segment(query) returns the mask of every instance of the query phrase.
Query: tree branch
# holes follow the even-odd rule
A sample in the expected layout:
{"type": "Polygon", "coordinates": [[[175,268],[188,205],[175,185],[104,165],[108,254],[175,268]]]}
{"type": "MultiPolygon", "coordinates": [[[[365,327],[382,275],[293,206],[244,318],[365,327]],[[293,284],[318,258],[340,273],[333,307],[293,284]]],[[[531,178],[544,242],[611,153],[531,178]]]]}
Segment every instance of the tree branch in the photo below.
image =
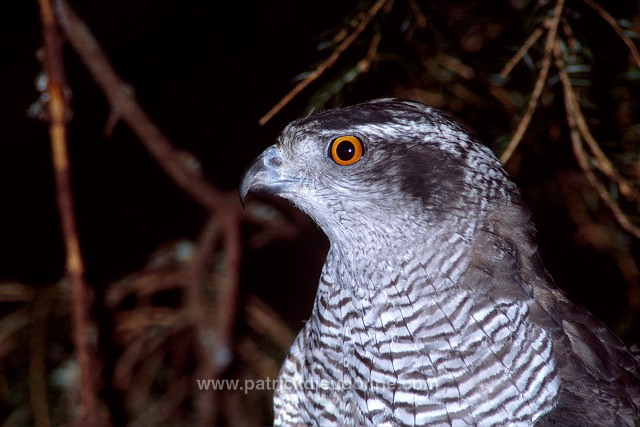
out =
{"type": "Polygon", "coordinates": [[[541,62],[541,68],[537,78],[527,107],[527,111],[519,123],[517,128],[499,159],[503,164],[507,163],[515,151],[529,126],[533,115],[537,107],[538,101],[546,83],[553,53],[553,49],[556,38],[558,26],[563,12],[564,0],[558,0],[554,9],[552,17],[546,21],[549,25],[543,58],[541,62]]]}
{"type": "Polygon", "coordinates": [[[544,32],[542,28],[538,28],[532,32],[525,42],[514,55],[505,65],[498,75],[503,78],[505,78],[510,74],[513,69],[542,35],[544,32]]]}
{"type": "Polygon", "coordinates": [[[559,45],[556,45],[554,51],[555,59],[564,92],[565,107],[568,125],[569,125],[573,151],[579,165],[586,177],[588,181],[611,212],[621,228],[640,239],[640,228],[634,225],[613,198],[607,189],[592,170],[590,157],[585,150],[582,142],[584,137],[583,130],[580,126],[579,122],[581,115],[579,104],[576,95],[564,66],[559,45]]]}
{"type": "Polygon", "coordinates": [[[583,0],[598,13],[614,30],[627,46],[635,62],[637,67],[640,68],[640,53],[636,47],[633,41],[627,36],[625,34],[623,30],[615,19],[605,10],[598,4],[591,0],[583,0]]]}
{"type": "Polygon", "coordinates": [[[290,102],[293,98],[310,84],[318,78],[336,62],[343,53],[360,35],[383,6],[392,0],[377,0],[368,11],[364,18],[360,21],[358,25],[336,48],[331,55],[314,70],[311,74],[301,81],[264,115],[259,120],[259,125],[264,125],[276,114],[290,102]]]}
{"type": "Polygon", "coordinates": [[[66,275],[71,289],[72,307],[73,340],[79,367],[80,386],[80,398],[77,424],[83,426],[99,426],[98,401],[93,381],[95,366],[89,342],[89,317],[86,305],[88,300],[86,283],[84,277],[84,267],[78,238],[71,184],[69,159],[67,149],[65,114],[67,108],[63,92],[65,82],[61,46],[52,0],[39,0],[45,54],[44,67],[48,76],[48,92],[50,96],[48,107],[50,119],[49,125],[57,199],[66,254],[66,275]]]}
{"type": "Polygon", "coordinates": [[[93,78],[103,91],[111,107],[134,132],[163,169],[184,192],[188,194],[209,211],[215,211],[226,210],[229,204],[224,196],[220,191],[191,169],[181,159],[185,159],[185,153],[174,148],[170,141],[152,121],[133,96],[127,84],[118,77],[99,44],[86,25],[76,14],[69,4],[64,0],[60,0],[61,18],[60,22],[71,45],[78,54],[93,78]]]}

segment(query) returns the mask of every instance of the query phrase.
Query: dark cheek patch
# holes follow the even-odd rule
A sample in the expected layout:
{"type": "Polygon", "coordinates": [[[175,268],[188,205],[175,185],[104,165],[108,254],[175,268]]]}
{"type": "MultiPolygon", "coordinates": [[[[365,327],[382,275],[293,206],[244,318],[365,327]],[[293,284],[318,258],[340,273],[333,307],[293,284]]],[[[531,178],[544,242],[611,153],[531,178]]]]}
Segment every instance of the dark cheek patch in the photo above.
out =
{"type": "Polygon", "coordinates": [[[372,177],[388,188],[390,192],[398,191],[411,197],[421,200],[426,209],[438,213],[446,213],[455,206],[459,206],[459,198],[464,192],[464,175],[460,159],[453,157],[447,153],[443,153],[433,146],[415,146],[410,149],[403,145],[394,145],[387,155],[392,161],[376,161],[370,170],[372,177]]]}

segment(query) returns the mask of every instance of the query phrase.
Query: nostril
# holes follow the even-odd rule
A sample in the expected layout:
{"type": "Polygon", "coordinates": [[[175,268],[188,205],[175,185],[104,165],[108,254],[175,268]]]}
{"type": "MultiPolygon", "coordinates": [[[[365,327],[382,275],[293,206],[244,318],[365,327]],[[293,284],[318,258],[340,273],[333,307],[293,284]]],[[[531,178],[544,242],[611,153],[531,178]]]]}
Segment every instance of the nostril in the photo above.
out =
{"type": "Polygon", "coordinates": [[[280,173],[276,171],[278,171],[283,167],[283,161],[280,152],[277,146],[273,145],[265,150],[260,156],[261,158],[261,162],[267,169],[271,171],[270,173],[280,173]]]}
{"type": "Polygon", "coordinates": [[[270,158],[269,158],[267,163],[268,163],[269,166],[278,167],[280,167],[282,164],[282,159],[278,156],[274,156],[270,158]]]}

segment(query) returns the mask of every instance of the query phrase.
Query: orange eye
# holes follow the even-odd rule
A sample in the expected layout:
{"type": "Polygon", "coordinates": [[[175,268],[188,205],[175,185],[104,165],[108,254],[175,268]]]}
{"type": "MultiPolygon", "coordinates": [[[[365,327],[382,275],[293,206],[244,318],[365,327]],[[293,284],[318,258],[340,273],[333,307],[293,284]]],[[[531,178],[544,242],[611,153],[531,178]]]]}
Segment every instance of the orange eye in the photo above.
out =
{"type": "Polygon", "coordinates": [[[344,166],[352,165],[361,159],[363,155],[363,145],[359,138],[351,135],[345,135],[337,138],[333,140],[329,148],[329,154],[332,160],[338,164],[344,166]]]}

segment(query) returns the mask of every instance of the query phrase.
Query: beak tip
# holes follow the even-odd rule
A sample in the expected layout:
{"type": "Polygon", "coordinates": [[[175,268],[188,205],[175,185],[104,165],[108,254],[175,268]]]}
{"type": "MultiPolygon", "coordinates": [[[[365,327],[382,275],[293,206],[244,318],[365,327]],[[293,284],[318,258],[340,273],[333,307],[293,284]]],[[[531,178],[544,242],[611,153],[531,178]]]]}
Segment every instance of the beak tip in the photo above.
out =
{"type": "Polygon", "coordinates": [[[248,195],[251,191],[263,191],[273,194],[277,194],[282,184],[279,168],[280,162],[278,151],[275,146],[271,146],[264,151],[247,169],[243,175],[239,188],[239,195],[243,208],[245,207],[248,195]]]}
{"type": "Polygon", "coordinates": [[[244,210],[246,207],[246,202],[248,191],[244,191],[244,189],[240,189],[240,191],[239,196],[242,207],[244,210]]]}
{"type": "Polygon", "coordinates": [[[239,195],[243,210],[246,206],[246,202],[249,191],[250,192],[253,182],[253,177],[246,173],[245,173],[241,181],[239,189],[239,195]]]}

